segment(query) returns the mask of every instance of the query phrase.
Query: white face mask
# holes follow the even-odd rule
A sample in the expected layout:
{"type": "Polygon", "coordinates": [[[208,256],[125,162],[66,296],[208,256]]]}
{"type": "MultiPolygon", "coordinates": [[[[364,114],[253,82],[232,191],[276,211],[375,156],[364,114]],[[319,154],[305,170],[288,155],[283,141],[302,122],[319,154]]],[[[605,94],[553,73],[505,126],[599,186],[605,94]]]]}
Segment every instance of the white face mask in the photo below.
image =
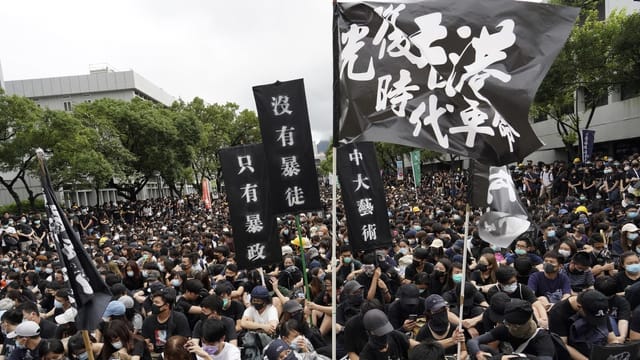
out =
{"type": "Polygon", "coordinates": [[[507,293],[512,293],[516,291],[518,286],[518,283],[516,282],[513,283],[508,285],[504,285],[502,286],[503,290],[507,293]]]}

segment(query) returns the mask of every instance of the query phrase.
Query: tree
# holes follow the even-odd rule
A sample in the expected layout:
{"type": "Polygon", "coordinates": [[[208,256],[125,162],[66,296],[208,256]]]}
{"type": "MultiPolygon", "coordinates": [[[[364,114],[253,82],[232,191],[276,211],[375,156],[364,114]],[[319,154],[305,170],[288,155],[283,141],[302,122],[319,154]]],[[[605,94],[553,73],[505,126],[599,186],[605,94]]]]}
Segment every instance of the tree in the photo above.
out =
{"type": "MultiPolygon", "coordinates": [[[[631,64],[633,60],[630,56],[622,57],[616,44],[624,43],[637,38],[637,34],[628,33],[624,30],[628,26],[629,18],[622,12],[612,12],[605,21],[598,20],[597,1],[580,2],[569,0],[555,1],[565,5],[583,5],[578,25],[574,28],[565,46],[542,83],[534,101],[531,114],[535,118],[552,119],[556,122],[557,130],[569,154],[569,158],[573,158],[573,145],[578,141],[581,128],[589,128],[599,102],[612,91],[630,78],[637,78],[637,71],[634,75],[631,64]],[[588,110],[587,119],[581,119],[575,103],[575,95],[579,91],[585,94],[585,105],[588,110]]],[[[632,47],[638,48],[637,40],[632,47]]]]}

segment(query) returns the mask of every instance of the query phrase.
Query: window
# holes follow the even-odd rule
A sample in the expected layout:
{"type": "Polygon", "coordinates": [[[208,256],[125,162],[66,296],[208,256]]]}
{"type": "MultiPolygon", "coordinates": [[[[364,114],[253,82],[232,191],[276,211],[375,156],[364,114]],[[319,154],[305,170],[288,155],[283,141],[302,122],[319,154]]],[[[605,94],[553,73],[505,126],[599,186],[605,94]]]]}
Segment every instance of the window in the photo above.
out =
{"type": "Polygon", "coordinates": [[[633,82],[628,82],[623,84],[621,87],[621,100],[624,100],[632,98],[638,96],[640,96],[640,84],[632,81],[633,82]]]}
{"type": "Polygon", "coordinates": [[[71,101],[64,101],[63,103],[64,107],[64,111],[72,111],[72,105],[71,101]]]}

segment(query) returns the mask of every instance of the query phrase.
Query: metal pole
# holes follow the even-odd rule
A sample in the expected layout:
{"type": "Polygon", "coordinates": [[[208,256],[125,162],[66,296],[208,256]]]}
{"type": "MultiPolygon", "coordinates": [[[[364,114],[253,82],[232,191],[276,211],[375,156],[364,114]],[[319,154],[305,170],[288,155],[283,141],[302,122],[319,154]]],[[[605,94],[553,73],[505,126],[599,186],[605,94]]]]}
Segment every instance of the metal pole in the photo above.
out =
{"type": "MultiPolygon", "coordinates": [[[[462,277],[460,285],[459,310],[459,318],[458,331],[462,332],[463,309],[464,307],[464,292],[466,280],[467,258],[468,247],[467,245],[468,241],[467,240],[469,231],[470,206],[468,202],[466,206],[465,223],[465,232],[464,237],[462,269],[462,277]]],[[[457,345],[457,359],[460,359],[461,353],[461,349],[462,343],[458,342],[457,345]]]]}

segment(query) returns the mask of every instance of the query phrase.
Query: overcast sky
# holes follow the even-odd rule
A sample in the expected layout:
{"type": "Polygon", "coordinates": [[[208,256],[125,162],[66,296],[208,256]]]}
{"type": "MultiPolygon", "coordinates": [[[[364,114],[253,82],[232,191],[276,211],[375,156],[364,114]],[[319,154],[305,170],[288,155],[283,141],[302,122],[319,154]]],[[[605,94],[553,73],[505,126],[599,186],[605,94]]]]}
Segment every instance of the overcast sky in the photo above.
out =
{"type": "Polygon", "coordinates": [[[117,0],[103,1],[72,0],[50,1],[21,0],[4,2],[0,14],[0,57],[5,81],[33,78],[88,74],[90,65],[105,63],[117,70],[133,70],[174,96],[190,102],[196,95],[211,103],[235,102],[242,108],[256,110],[251,87],[280,80],[304,78],[314,140],[328,139],[331,134],[332,102],[331,94],[332,62],[331,28],[332,6],[331,0],[242,0],[220,1],[117,0]]]}

